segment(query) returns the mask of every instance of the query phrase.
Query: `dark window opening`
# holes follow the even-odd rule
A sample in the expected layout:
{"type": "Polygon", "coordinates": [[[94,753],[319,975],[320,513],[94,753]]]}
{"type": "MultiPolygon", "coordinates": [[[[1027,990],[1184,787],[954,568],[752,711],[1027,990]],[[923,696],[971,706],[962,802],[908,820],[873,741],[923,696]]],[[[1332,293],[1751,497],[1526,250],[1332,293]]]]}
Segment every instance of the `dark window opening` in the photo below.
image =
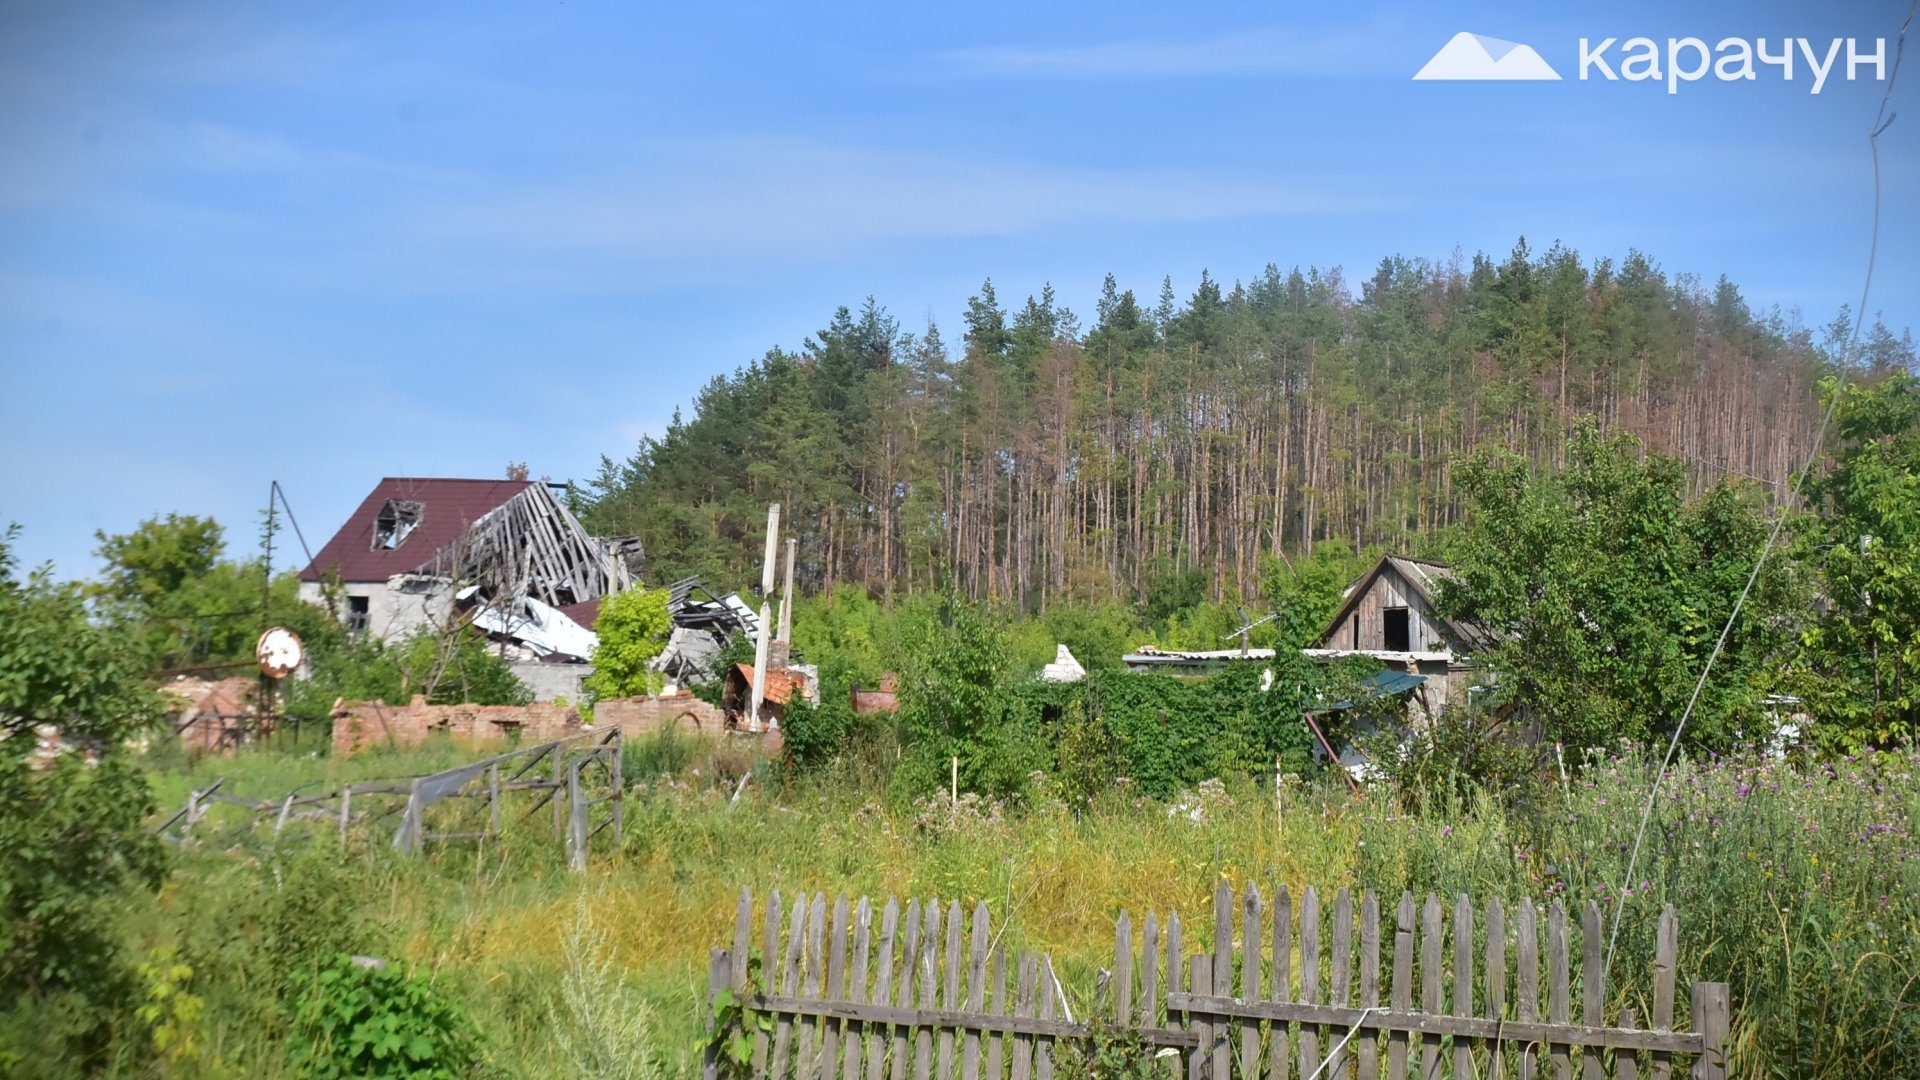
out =
{"type": "Polygon", "coordinates": [[[350,634],[359,635],[366,630],[370,615],[370,602],[367,596],[349,596],[348,601],[348,611],[346,624],[350,634]]]}
{"type": "Polygon", "coordinates": [[[381,510],[376,520],[372,546],[374,550],[393,550],[399,548],[418,525],[424,513],[424,505],[418,501],[390,499],[381,510]]]}
{"type": "Polygon", "coordinates": [[[1356,650],[1361,649],[1360,632],[1360,615],[1357,613],[1353,615],[1351,623],[1352,643],[1352,648],[1356,650]]]}
{"type": "Polygon", "coordinates": [[[1409,609],[1404,607],[1384,608],[1384,649],[1388,651],[1411,652],[1410,617],[1409,609]]]}

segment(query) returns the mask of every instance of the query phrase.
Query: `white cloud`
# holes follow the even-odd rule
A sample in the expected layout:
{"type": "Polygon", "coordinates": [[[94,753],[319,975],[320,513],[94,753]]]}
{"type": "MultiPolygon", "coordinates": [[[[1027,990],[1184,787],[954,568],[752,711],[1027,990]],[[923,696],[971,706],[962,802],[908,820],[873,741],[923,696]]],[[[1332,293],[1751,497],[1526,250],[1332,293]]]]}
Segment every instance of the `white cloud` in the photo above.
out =
{"type": "Polygon", "coordinates": [[[718,257],[815,255],[865,248],[893,241],[1008,236],[1054,227],[1209,221],[1279,215],[1370,212],[1397,208],[1399,203],[1333,184],[1313,185],[1273,178],[1179,170],[1119,170],[874,151],[781,139],[684,144],[659,149],[653,168],[585,182],[560,182],[531,190],[425,207],[417,212],[415,230],[422,241],[493,249],[611,256],[641,261],[718,257]]]}

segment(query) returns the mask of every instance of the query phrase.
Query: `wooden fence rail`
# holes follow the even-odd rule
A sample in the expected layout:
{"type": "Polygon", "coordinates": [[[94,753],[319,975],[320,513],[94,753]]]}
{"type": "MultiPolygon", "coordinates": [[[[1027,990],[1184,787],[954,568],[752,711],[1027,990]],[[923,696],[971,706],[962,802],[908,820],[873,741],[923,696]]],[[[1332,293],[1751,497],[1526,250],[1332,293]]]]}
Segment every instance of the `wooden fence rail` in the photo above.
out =
{"type": "Polygon", "coordinates": [[[747,1076],[764,1080],[1052,1080],[1064,1054],[1074,1056],[1076,1075],[1100,1075],[1102,1069],[1181,1080],[1387,1078],[1536,1078],[1671,1077],[1676,1063],[1689,1058],[1693,1078],[1723,1079],[1730,1006],[1725,983],[1693,983],[1691,1030],[1673,1029],[1678,924],[1670,906],[1659,917],[1654,943],[1649,1027],[1639,1027],[1637,1010],[1623,1006],[1609,1025],[1601,914],[1591,902],[1579,913],[1580,968],[1572,968],[1574,932],[1563,904],[1522,901],[1511,920],[1497,897],[1478,908],[1463,894],[1452,906],[1451,927],[1439,897],[1403,894],[1385,922],[1375,893],[1338,890],[1325,927],[1319,894],[1308,887],[1296,909],[1284,886],[1269,903],[1253,885],[1237,899],[1223,882],[1216,892],[1212,936],[1189,953],[1179,918],[1147,915],[1137,946],[1129,914],[1117,917],[1113,967],[1101,973],[1078,1018],[1048,956],[1024,953],[1008,959],[982,902],[966,913],[957,901],[888,899],[876,915],[872,902],[803,895],[787,910],[778,891],[769,896],[757,935],[751,894],[741,890],[732,947],[713,951],[710,992],[730,992],[743,1011],[725,1013],[740,1030],[715,1033],[705,1063],[706,1077],[747,1076]],[[741,1062],[722,1051],[729,1043],[749,1048],[741,1062]],[[1543,921],[1546,944],[1543,1011],[1540,939],[1543,921]],[[763,971],[752,972],[749,957],[757,940],[763,971]]]}
{"type": "Polygon", "coordinates": [[[610,829],[614,848],[620,845],[624,827],[623,739],[619,728],[525,746],[431,774],[391,781],[349,783],[336,790],[302,794],[298,790],[274,801],[250,800],[222,790],[223,780],[191,793],[185,806],[155,827],[162,838],[185,843],[213,805],[239,806],[246,814],[247,829],[272,819],[276,836],[291,820],[317,821],[336,827],[344,845],[351,826],[392,824],[394,850],[416,856],[435,843],[497,840],[507,827],[524,823],[551,805],[553,837],[563,843],[570,867],[584,870],[592,838],[610,829]],[[513,796],[531,796],[531,806],[508,808],[513,796]]]}

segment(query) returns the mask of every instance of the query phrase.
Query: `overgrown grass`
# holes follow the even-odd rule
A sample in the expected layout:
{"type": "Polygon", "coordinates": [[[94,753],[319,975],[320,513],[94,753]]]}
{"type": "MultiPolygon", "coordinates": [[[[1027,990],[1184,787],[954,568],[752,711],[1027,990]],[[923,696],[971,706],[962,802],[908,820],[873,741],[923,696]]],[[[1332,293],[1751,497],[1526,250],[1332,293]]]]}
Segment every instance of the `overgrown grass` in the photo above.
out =
{"type": "MultiPolygon", "coordinates": [[[[273,1075],[282,1065],[277,1014],[287,972],[335,951],[381,955],[420,973],[473,1016],[495,1067],[510,1075],[683,1073],[691,1068],[695,1015],[709,948],[727,943],[739,889],[949,898],[987,904],[1009,948],[1050,952],[1069,990],[1087,992],[1109,960],[1116,913],[1177,912],[1190,926],[1208,919],[1214,885],[1371,886],[1390,904],[1400,889],[1568,902],[1601,901],[1610,918],[1650,771],[1633,753],[1596,761],[1518,805],[1483,797],[1456,800],[1411,817],[1385,794],[1354,802],[1342,789],[1309,788],[1282,796],[1244,781],[1205,785],[1176,807],[1137,797],[1122,783],[1076,815],[1039,780],[1023,805],[937,798],[906,806],[887,801],[884,786],[844,779],[879,767],[863,761],[825,780],[787,780],[765,763],[734,802],[737,750],[684,741],[631,747],[624,845],[596,855],[587,873],[568,873],[545,820],[532,821],[490,849],[453,845],[424,860],[399,860],[379,836],[358,838],[343,857],[332,830],[290,831],[274,855],[265,843],[188,851],[157,906],[128,917],[139,951],[175,944],[194,971],[189,987],[206,1000],[201,1043],[228,1075],[273,1075]],[[575,1044],[559,1062],[557,1030],[591,983],[647,1018],[610,1047],[575,1044]]],[[[1683,764],[1657,807],[1623,922],[1610,996],[1644,1007],[1653,918],[1664,901],[1680,910],[1682,983],[1708,978],[1732,983],[1741,1070],[1793,1076],[1920,1075],[1909,1048],[1920,1043],[1920,856],[1915,756],[1882,754],[1803,769],[1742,759],[1683,764]]],[[[164,804],[218,773],[246,795],[271,799],[299,783],[422,772],[456,763],[457,746],[335,761],[266,750],[158,774],[164,804]]]]}

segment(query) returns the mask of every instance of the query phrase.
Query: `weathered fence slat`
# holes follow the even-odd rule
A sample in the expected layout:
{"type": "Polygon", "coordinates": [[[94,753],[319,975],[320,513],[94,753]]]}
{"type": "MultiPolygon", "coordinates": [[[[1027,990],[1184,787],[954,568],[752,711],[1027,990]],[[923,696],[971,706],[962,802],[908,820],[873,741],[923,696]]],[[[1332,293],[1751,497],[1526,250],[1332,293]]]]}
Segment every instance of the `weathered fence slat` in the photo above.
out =
{"type": "MultiPolygon", "coordinates": [[[[1422,911],[1421,942],[1422,1010],[1430,1014],[1442,1012],[1442,910],[1437,895],[1429,893],[1422,911]]],[[[1422,1036],[1421,1076],[1425,1080],[1436,1080],[1441,1074],[1441,1036],[1435,1032],[1422,1036]]]]}
{"type": "MultiPolygon", "coordinates": [[[[1213,1026],[1207,1013],[1189,1012],[1190,1029],[1195,1033],[1195,1045],[1188,1058],[1188,1075],[1191,1080],[1199,1080],[1211,1076],[1210,1053],[1214,1037],[1213,1026]]],[[[1212,984],[1212,955],[1204,953],[1196,953],[1190,959],[1190,993],[1196,996],[1210,993],[1212,984]]]]}
{"type": "MultiPolygon", "coordinates": [[[[870,960],[872,907],[869,899],[862,896],[855,911],[853,924],[854,938],[848,985],[848,1001],[855,1003],[866,1003],[869,999],[870,982],[869,965],[870,960]]],[[[868,1046],[871,1041],[867,1025],[863,1025],[845,1032],[845,1061],[841,1080],[859,1080],[868,1046]]]]}
{"type": "MultiPolygon", "coordinates": [[[[1570,963],[1566,913],[1563,903],[1556,898],[1548,912],[1549,983],[1549,1022],[1558,1025],[1569,1023],[1570,995],[1570,963]]],[[[1555,1080],[1569,1080],[1571,1073],[1569,1047],[1566,1043],[1554,1042],[1548,1047],[1551,1069],[1555,1080]]]]}
{"type": "MultiPolygon", "coordinates": [[[[937,897],[926,902],[922,909],[921,951],[916,963],[920,1008],[931,1009],[934,1005],[938,979],[937,957],[942,913],[937,897]]],[[[932,1071],[934,1040],[932,1029],[919,1025],[916,1031],[914,1073],[916,1080],[929,1080],[932,1071]]]]}
{"type": "MultiPolygon", "coordinates": [[[[1629,1049],[1616,1052],[1613,1058],[1614,1066],[1614,1074],[1617,1080],[1638,1080],[1638,1051],[1629,1049]]],[[[1622,1007],[1620,1014],[1621,1027],[1632,1028],[1637,1026],[1637,1011],[1630,1007],[1622,1007]]]]}
{"type": "MultiPolygon", "coordinates": [[[[1210,961],[1211,993],[1224,997],[1232,995],[1234,907],[1232,890],[1223,877],[1216,885],[1214,900],[1214,951],[1210,961]]],[[[1215,1025],[1211,1042],[1210,1076],[1226,1080],[1231,1068],[1231,1042],[1226,1025],[1215,1025]]]]}
{"type": "Polygon", "coordinates": [[[762,992],[746,958],[756,930],[750,892],[737,897],[730,946],[711,953],[704,1074],[718,1077],[729,1033],[716,1031],[721,992],[733,992],[741,1009],[771,1020],[752,1023],[752,1076],[771,1080],[968,1080],[1052,1080],[1062,1053],[1117,1032],[1179,1080],[1289,1079],[1297,1065],[1302,1080],[1406,1080],[1416,1039],[1421,1077],[1535,1077],[1544,1063],[1550,1076],[1571,1080],[1576,1057],[1582,1080],[1671,1072],[1675,1055],[1689,1056],[1694,1079],[1724,1080],[1730,1011],[1726,985],[1701,982],[1691,985],[1692,1030],[1672,1031],[1678,929],[1670,906],[1656,922],[1651,1026],[1629,1007],[1609,1027],[1600,908],[1589,902],[1580,911],[1579,1019],[1572,1018],[1575,972],[1567,907],[1557,899],[1546,908],[1545,1009],[1541,1008],[1540,908],[1523,898],[1511,927],[1498,897],[1477,911],[1471,896],[1456,896],[1449,928],[1440,896],[1403,893],[1394,916],[1390,1004],[1381,1005],[1381,905],[1372,890],[1359,897],[1357,941],[1353,889],[1337,890],[1323,941],[1319,892],[1303,889],[1296,935],[1286,889],[1276,885],[1271,915],[1257,885],[1240,891],[1216,882],[1212,939],[1183,954],[1179,916],[1145,918],[1142,955],[1135,957],[1130,913],[1116,915],[1113,968],[1100,971],[1089,996],[1092,1016],[1077,1017],[1050,957],[1020,952],[1009,966],[985,903],[976,901],[969,918],[958,899],[908,900],[903,929],[898,899],[886,901],[875,950],[872,900],[839,896],[829,911],[825,893],[801,894],[790,907],[771,892],[760,928],[768,968],[762,992]],[[1263,932],[1272,934],[1272,967],[1267,960],[1263,932]],[[1509,976],[1509,932],[1516,958],[1509,976]]]}
{"type": "MultiPolygon", "coordinates": [[[[1034,1017],[1034,988],[1036,980],[1036,966],[1030,953],[1020,952],[1018,959],[1017,993],[1014,1015],[1018,1018],[1034,1017]]],[[[1012,1050],[1011,1080],[1030,1080],[1033,1043],[1032,1036],[1024,1031],[1017,1031],[1012,1041],[1012,1050]]]]}
{"type": "MultiPolygon", "coordinates": [[[[1379,1007],[1379,953],[1380,949],[1379,902],[1374,890],[1369,889],[1364,892],[1361,908],[1360,1005],[1364,1011],[1379,1007]]],[[[1365,1080],[1376,1080],[1379,1074],[1377,1033],[1370,1029],[1356,1033],[1357,1045],[1355,1056],[1358,1075],[1365,1080]]]]}
{"type": "MultiPolygon", "coordinates": [[[[1538,998],[1539,976],[1537,911],[1531,899],[1522,899],[1517,926],[1517,944],[1516,979],[1519,1019],[1524,1022],[1532,1022],[1538,1019],[1538,998]]],[[[1531,1041],[1522,1047],[1518,1075],[1526,1080],[1533,1080],[1537,1075],[1539,1048],[1531,1041]]]]}
{"type": "MultiPolygon", "coordinates": [[[[995,945],[992,950],[993,984],[990,1015],[994,1017],[1006,1016],[1009,1012],[1006,996],[1007,984],[1006,960],[1004,945],[995,945]]],[[[1008,1038],[1005,1032],[995,1032],[989,1039],[987,1052],[986,1075],[992,1080],[1000,1080],[1003,1074],[1002,1067],[1008,1038]]]]}
{"type": "MultiPolygon", "coordinates": [[[[950,1012],[959,1010],[959,988],[962,959],[962,913],[958,900],[950,900],[947,916],[947,931],[945,951],[945,972],[941,998],[944,1008],[950,1012]]],[[[938,1037],[938,1080],[953,1080],[955,1059],[955,1031],[943,1026],[938,1037]]]]}
{"type": "MultiPolygon", "coordinates": [[[[824,996],[826,953],[826,902],[824,892],[814,894],[810,909],[802,955],[803,991],[809,999],[821,1000],[824,996]]],[[[805,1080],[817,1080],[823,1036],[827,1025],[825,1017],[815,1017],[812,1023],[803,1023],[800,1028],[800,1054],[797,1073],[805,1080]]]]}
{"type": "MultiPolygon", "coordinates": [[[[1353,917],[1351,891],[1344,887],[1336,894],[1332,950],[1328,957],[1330,969],[1328,1004],[1346,1006],[1351,1004],[1352,929],[1353,917]]],[[[1336,1030],[1329,1035],[1331,1042],[1325,1076],[1343,1076],[1346,1071],[1350,1042],[1345,1031],[1336,1030]]]]}
{"type": "MultiPolygon", "coordinates": [[[[1263,959],[1261,955],[1262,899],[1256,884],[1249,882],[1245,891],[1241,926],[1242,956],[1242,997],[1247,1001],[1260,1001],[1262,986],[1261,971],[1263,959]]],[[[1241,1024],[1239,1076],[1251,1078],[1259,1076],[1261,1032],[1258,1022],[1241,1024]]]]}
{"type": "MultiPolygon", "coordinates": [[[[985,1003],[986,969],[989,934],[989,915],[984,902],[978,902],[973,914],[968,959],[967,1011],[974,1013],[982,1013],[985,1003]]],[[[980,1034],[975,1028],[964,1031],[962,1054],[962,1080],[979,1080],[981,1057],[980,1034]]]]}
{"type": "MultiPolygon", "coordinates": [[[[872,999],[876,1003],[889,1004],[893,1002],[893,971],[895,938],[898,931],[899,908],[897,898],[890,896],[882,913],[879,950],[876,968],[876,982],[872,999]]],[[[866,1080],[882,1080],[882,1072],[888,1056],[884,1048],[887,1044],[887,1032],[882,1025],[868,1025],[866,1080]]]]}
{"type": "MultiPolygon", "coordinates": [[[[1454,951],[1453,990],[1453,1014],[1457,1016],[1475,1016],[1473,964],[1474,922],[1471,903],[1466,893],[1460,893],[1456,900],[1453,923],[1454,951]]],[[[1453,1040],[1454,1076],[1463,1078],[1474,1075],[1474,1043],[1472,1039],[1456,1035],[1453,1040]]]]}
{"type": "MultiPolygon", "coordinates": [[[[1676,971],[1677,939],[1677,919],[1671,904],[1663,907],[1656,929],[1655,985],[1652,1025],[1655,1030],[1671,1030],[1673,1018],[1676,971]]],[[[1651,1057],[1651,1074],[1654,1080],[1669,1080],[1671,1073],[1671,1055],[1657,1052],[1651,1057]]]]}
{"type": "MultiPolygon", "coordinates": [[[[1496,895],[1487,901],[1485,934],[1486,1017],[1502,1020],[1506,1014],[1506,927],[1504,907],[1500,898],[1496,895]]],[[[1496,1039],[1488,1041],[1488,1080],[1505,1080],[1505,1059],[1504,1040],[1496,1039]]]]}
{"type": "MultiPolygon", "coordinates": [[[[845,967],[847,950],[848,906],[845,896],[839,895],[834,905],[828,942],[823,994],[826,1000],[835,1001],[845,1000],[845,967]]],[[[840,1072],[840,1039],[845,1026],[843,1021],[823,1019],[821,1026],[820,1056],[817,1075],[826,1080],[833,1080],[840,1072]]]]}
{"type": "MultiPolygon", "coordinates": [[[[1298,1000],[1306,1004],[1319,1004],[1319,905],[1318,894],[1313,886],[1307,886],[1302,898],[1299,912],[1300,962],[1300,988],[1298,1000]]],[[[1299,1070],[1303,1080],[1318,1073],[1320,1062],[1318,1025],[1302,1023],[1299,1035],[1299,1070]]]]}
{"type": "MultiPolygon", "coordinates": [[[[1413,964],[1415,907],[1412,893],[1404,891],[1397,909],[1392,982],[1392,1008],[1398,1011],[1410,1011],[1412,1007],[1412,968],[1413,964]]],[[[1402,1031],[1392,1031],[1388,1037],[1388,1080],[1406,1080],[1410,1045],[1409,1033],[1402,1031]]]]}
{"type": "MultiPolygon", "coordinates": [[[[1292,902],[1287,888],[1283,883],[1277,885],[1273,905],[1272,928],[1273,973],[1270,1000],[1278,1002],[1291,1001],[1292,944],[1291,940],[1292,902]]],[[[1291,1023],[1280,1021],[1270,1025],[1269,1069],[1268,1080],[1289,1080],[1292,1061],[1291,1023]]]]}
{"type": "MultiPolygon", "coordinates": [[[[1591,899],[1584,906],[1582,912],[1582,1021],[1589,1027],[1603,1027],[1605,997],[1605,970],[1602,955],[1603,944],[1600,913],[1591,899]]],[[[1599,1050],[1585,1048],[1582,1054],[1582,1080],[1608,1080],[1599,1050]]]]}
{"type": "MultiPolygon", "coordinates": [[[[804,892],[796,897],[791,916],[781,975],[781,993],[792,997],[799,991],[799,954],[804,940],[807,898],[804,892]]],[[[796,1018],[782,1015],[776,1023],[771,1074],[774,1080],[784,1080],[787,1076],[796,1018]]]]}
{"type": "MultiPolygon", "coordinates": [[[[914,973],[916,969],[920,919],[918,899],[909,898],[902,946],[897,994],[897,1006],[904,1010],[913,1005],[914,973]]],[[[895,1025],[890,1045],[890,1080],[904,1080],[909,1056],[910,1038],[914,1034],[905,1025],[895,1025]]]]}
{"type": "MultiPolygon", "coordinates": [[[[1055,1019],[1058,988],[1049,959],[1043,955],[1036,959],[1036,976],[1038,999],[1038,1015],[1041,1020],[1049,1021],[1055,1019]]],[[[1035,1080],[1052,1080],[1054,1069],[1054,1057],[1052,1039],[1044,1037],[1036,1040],[1034,1072],[1035,1080]]]]}

